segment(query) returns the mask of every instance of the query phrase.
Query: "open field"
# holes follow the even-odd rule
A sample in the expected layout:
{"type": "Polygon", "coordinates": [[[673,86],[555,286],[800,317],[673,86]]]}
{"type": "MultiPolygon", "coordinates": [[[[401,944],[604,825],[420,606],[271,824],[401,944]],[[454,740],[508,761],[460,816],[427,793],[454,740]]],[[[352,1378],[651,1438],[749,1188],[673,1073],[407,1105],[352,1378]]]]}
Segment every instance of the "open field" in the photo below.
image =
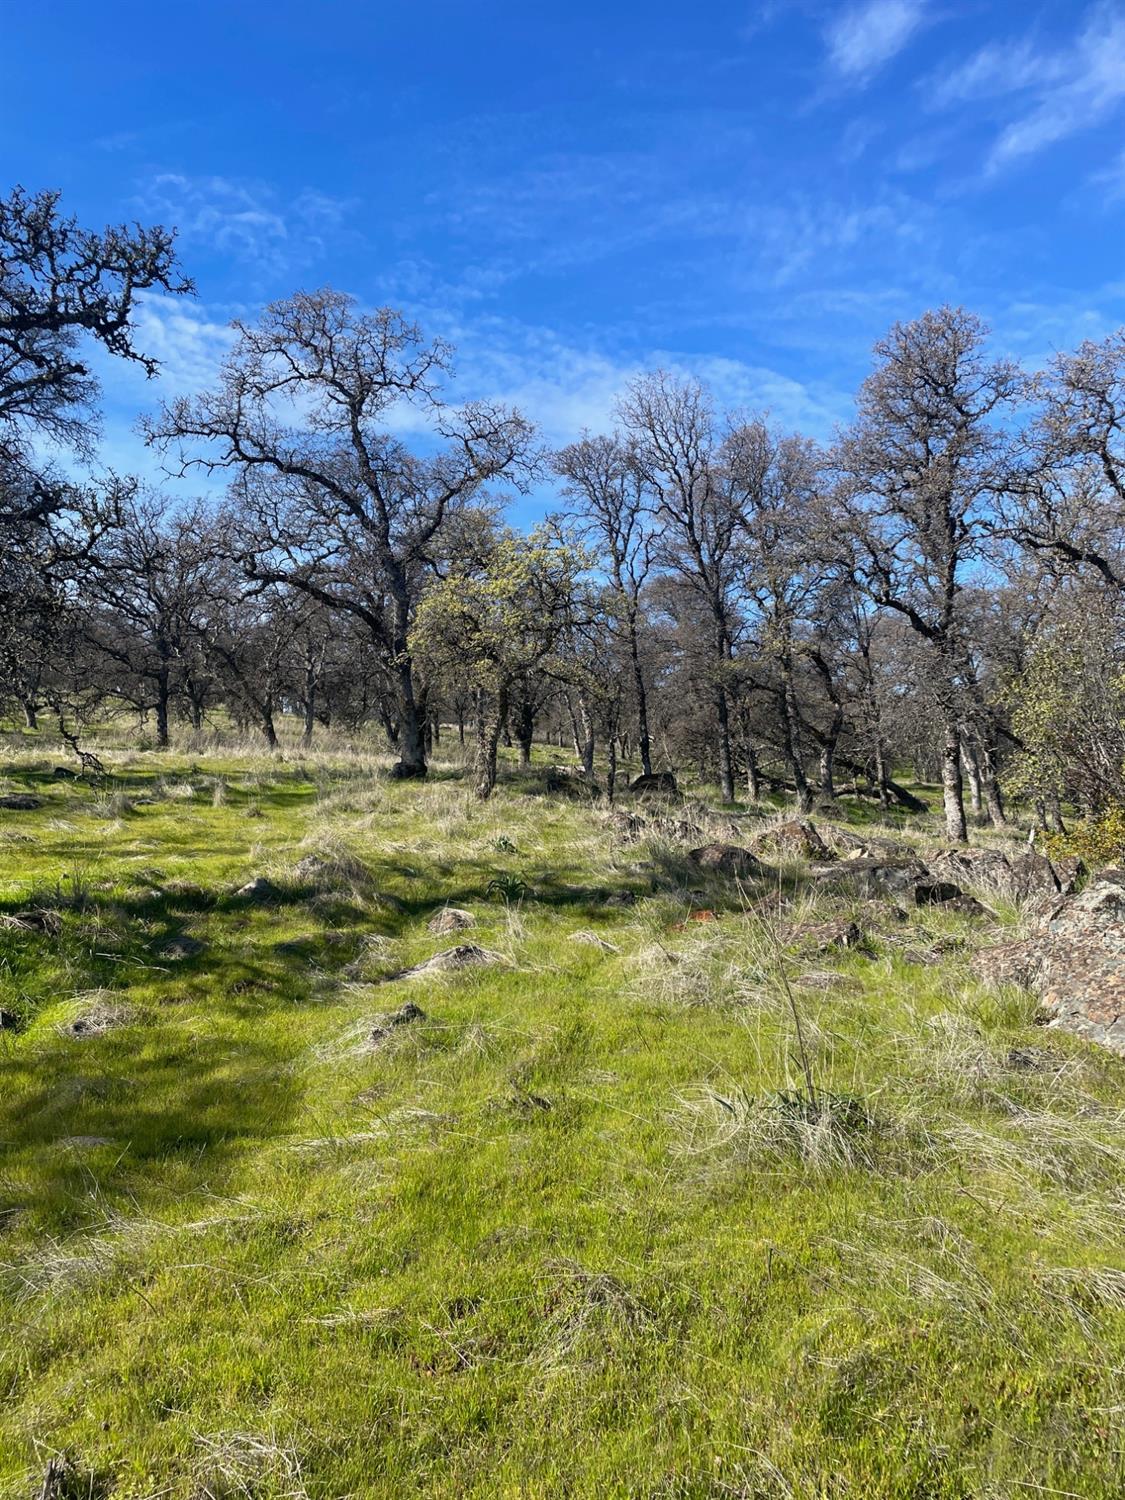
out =
{"type": "MultiPolygon", "coordinates": [[[[967,953],[1021,915],[986,891],[996,918],[815,895],[798,859],[743,882],[693,869],[673,820],[690,819],[706,838],[732,838],[731,817],[695,803],[631,835],[622,818],[584,798],[545,794],[543,773],[507,774],[491,803],[478,804],[453,763],[422,784],[391,782],[377,757],[111,754],[106,788],[55,778],[44,752],[9,754],[2,790],[41,798],[38,809],[0,812],[0,1003],[10,1023],[0,1034],[0,1496],[33,1495],[53,1454],[69,1456],[60,1497],[605,1497],[977,1500],[1125,1494],[1125,1063],[1034,1022],[1030,996],[987,991],[969,975],[967,953]],[[809,949],[803,923],[855,914],[868,945],[830,954],[809,949]],[[396,979],[438,952],[471,942],[488,963],[396,979]],[[428,924],[448,904],[476,919],[464,933],[434,934],[428,924]]],[[[937,831],[923,820],[885,832],[932,845],[937,831]]],[[[836,821],[870,825],[872,812],[843,798],[836,821]]],[[[746,836],[778,813],[741,809],[746,836]]]]}

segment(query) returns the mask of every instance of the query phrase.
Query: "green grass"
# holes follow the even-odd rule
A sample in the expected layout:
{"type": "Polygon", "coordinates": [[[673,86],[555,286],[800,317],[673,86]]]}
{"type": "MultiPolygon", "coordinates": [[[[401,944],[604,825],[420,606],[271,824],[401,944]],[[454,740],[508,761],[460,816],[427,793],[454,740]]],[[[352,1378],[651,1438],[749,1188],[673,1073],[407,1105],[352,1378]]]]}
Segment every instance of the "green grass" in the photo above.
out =
{"type": "Polygon", "coordinates": [[[106,792],[50,778],[50,761],[12,755],[5,789],[36,791],[41,810],[2,813],[0,911],[57,910],[60,930],[0,929],[0,1005],[20,1021],[0,1038],[0,1495],[31,1496],[52,1453],[70,1456],[70,1493],[122,1497],[801,1497],[940,1500],[1125,1493],[1120,1413],[1125,1400],[1125,1143],[1120,1060],[1033,1025],[1031,1000],[977,987],[960,949],[912,963],[936,938],[982,941],[980,923],[930,910],[903,924],[871,907],[871,953],[809,957],[769,909],[780,891],[814,914],[798,868],[764,890],[741,891],[691,871],[674,843],[625,842],[602,809],[541,795],[536,778],[509,778],[482,808],[450,765],[425,786],[391,783],[363,756],[267,759],[229,753],[205,759],[118,754],[106,792]],[[390,976],[461,940],[501,954],[498,966],[411,981],[390,976]],[[822,1108],[806,1108],[786,979],[803,1019],[822,1108]],[[433,937],[426,922],[446,903],[470,909],[478,922],[464,937],[433,937]],[[410,1000],[427,1014],[367,1048],[372,1019],[410,1000]],[[278,902],[250,905],[233,893],[255,874],[276,882],[278,902]],[[300,877],[295,865],[315,850],[338,862],[328,877],[300,877]],[[81,1038],[64,1029],[78,1013],[122,1023],[81,1038]],[[183,938],[204,946],[186,959],[167,954],[183,938]]]}

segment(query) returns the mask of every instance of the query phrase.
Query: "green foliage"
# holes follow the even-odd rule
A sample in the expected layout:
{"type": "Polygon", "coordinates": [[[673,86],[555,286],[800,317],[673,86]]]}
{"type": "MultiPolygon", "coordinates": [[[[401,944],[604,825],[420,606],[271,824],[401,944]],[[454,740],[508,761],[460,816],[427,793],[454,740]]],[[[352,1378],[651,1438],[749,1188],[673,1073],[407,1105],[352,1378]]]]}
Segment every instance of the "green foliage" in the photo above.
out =
{"type": "Polygon", "coordinates": [[[517,677],[540,666],[551,653],[571,619],[579,574],[588,564],[586,553],[548,527],[540,527],[525,537],[505,527],[470,557],[455,559],[447,576],[430,587],[417,612],[411,648],[430,669],[451,674],[458,680],[489,692],[501,691],[517,677]]]}
{"type": "Polygon", "coordinates": [[[1072,602],[1071,608],[1059,607],[1051,627],[1037,636],[1023,671],[1008,686],[1013,730],[1024,746],[1008,779],[1009,791],[1018,796],[1042,797],[1051,795],[1077,801],[1085,808],[1102,809],[1125,801],[1125,673],[1122,661],[1120,624],[1106,599],[1100,607],[1087,601],[1072,602]]]}
{"type": "Polygon", "coordinates": [[[1072,855],[1081,858],[1090,869],[1096,869],[1125,862],[1125,804],[1116,804],[1106,809],[1099,817],[1075,825],[1065,834],[1049,834],[1046,841],[1048,852],[1054,855],[1072,855]]]}

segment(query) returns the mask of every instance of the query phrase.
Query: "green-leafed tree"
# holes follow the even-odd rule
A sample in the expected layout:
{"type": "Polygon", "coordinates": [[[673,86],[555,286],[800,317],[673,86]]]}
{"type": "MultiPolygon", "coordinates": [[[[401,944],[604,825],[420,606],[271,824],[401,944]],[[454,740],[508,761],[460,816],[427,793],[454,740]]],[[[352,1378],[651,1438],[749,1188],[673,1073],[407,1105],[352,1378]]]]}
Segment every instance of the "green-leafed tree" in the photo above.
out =
{"type": "Polygon", "coordinates": [[[508,529],[498,530],[481,549],[452,563],[443,578],[432,586],[418,608],[410,649],[433,671],[471,685],[476,701],[475,788],[477,796],[487,800],[495,786],[498,743],[513,684],[543,667],[573,622],[575,601],[588,560],[582,550],[549,525],[522,536],[508,529]]]}

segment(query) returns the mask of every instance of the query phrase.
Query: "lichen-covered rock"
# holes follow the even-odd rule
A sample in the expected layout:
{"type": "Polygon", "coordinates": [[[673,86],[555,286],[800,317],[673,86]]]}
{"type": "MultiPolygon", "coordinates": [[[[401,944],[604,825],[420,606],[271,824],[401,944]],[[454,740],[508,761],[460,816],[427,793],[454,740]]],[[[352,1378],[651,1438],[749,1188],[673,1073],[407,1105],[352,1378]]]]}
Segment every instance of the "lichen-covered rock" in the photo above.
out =
{"type": "Polygon", "coordinates": [[[752,846],[755,851],[766,850],[785,856],[797,856],[813,861],[827,861],[833,857],[833,853],[814,824],[804,820],[793,819],[765,830],[753,839],[752,846]]]}
{"type": "MultiPolygon", "coordinates": [[[[925,854],[925,861],[928,868],[937,879],[959,885],[970,884],[984,885],[1006,894],[1012,887],[1012,872],[1009,860],[1003,853],[995,850],[959,846],[925,854]]],[[[1049,862],[1044,861],[1049,872],[1049,862]]]]}
{"type": "Polygon", "coordinates": [[[476,919],[472,913],[466,910],[454,907],[447,907],[433,915],[428,924],[428,930],[436,935],[446,935],[467,929],[475,924],[476,919]]]}
{"type": "Polygon", "coordinates": [[[675,776],[670,770],[638,776],[629,786],[629,791],[635,795],[675,795],[678,790],[675,776]]]}
{"type": "Polygon", "coordinates": [[[822,922],[796,925],[787,936],[806,953],[827,955],[840,951],[862,949],[865,944],[865,934],[856,922],[846,918],[841,918],[822,922]]]}
{"type": "Polygon", "coordinates": [[[846,890],[862,899],[873,899],[886,896],[904,896],[913,900],[914,887],[929,879],[929,873],[920,861],[911,858],[897,860],[875,857],[850,859],[814,872],[816,880],[846,890]]]}
{"type": "Polygon", "coordinates": [[[463,944],[443,951],[393,977],[411,979],[439,973],[452,972],[471,967],[503,963],[502,955],[472,944],[463,944]]]}
{"type": "Polygon", "coordinates": [[[255,902],[267,903],[279,900],[282,894],[279,888],[265,876],[257,876],[238,889],[236,894],[239,899],[255,902]]]}
{"type": "Polygon", "coordinates": [[[767,868],[747,849],[741,846],[723,843],[711,843],[690,851],[688,857],[692,864],[705,871],[729,876],[750,878],[764,874],[767,868]]]}
{"type": "Polygon", "coordinates": [[[1042,1012],[1048,1024],[1081,1035],[1125,1056],[1125,880],[1112,871],[1097,877],[1086,891],[1062,899],[1034,936],[1021,943],[1011,943],[983,951],[974,958],[973,967],[978,976],[995,983],[1015,982],[1038,993],[1042,1012]]]}

